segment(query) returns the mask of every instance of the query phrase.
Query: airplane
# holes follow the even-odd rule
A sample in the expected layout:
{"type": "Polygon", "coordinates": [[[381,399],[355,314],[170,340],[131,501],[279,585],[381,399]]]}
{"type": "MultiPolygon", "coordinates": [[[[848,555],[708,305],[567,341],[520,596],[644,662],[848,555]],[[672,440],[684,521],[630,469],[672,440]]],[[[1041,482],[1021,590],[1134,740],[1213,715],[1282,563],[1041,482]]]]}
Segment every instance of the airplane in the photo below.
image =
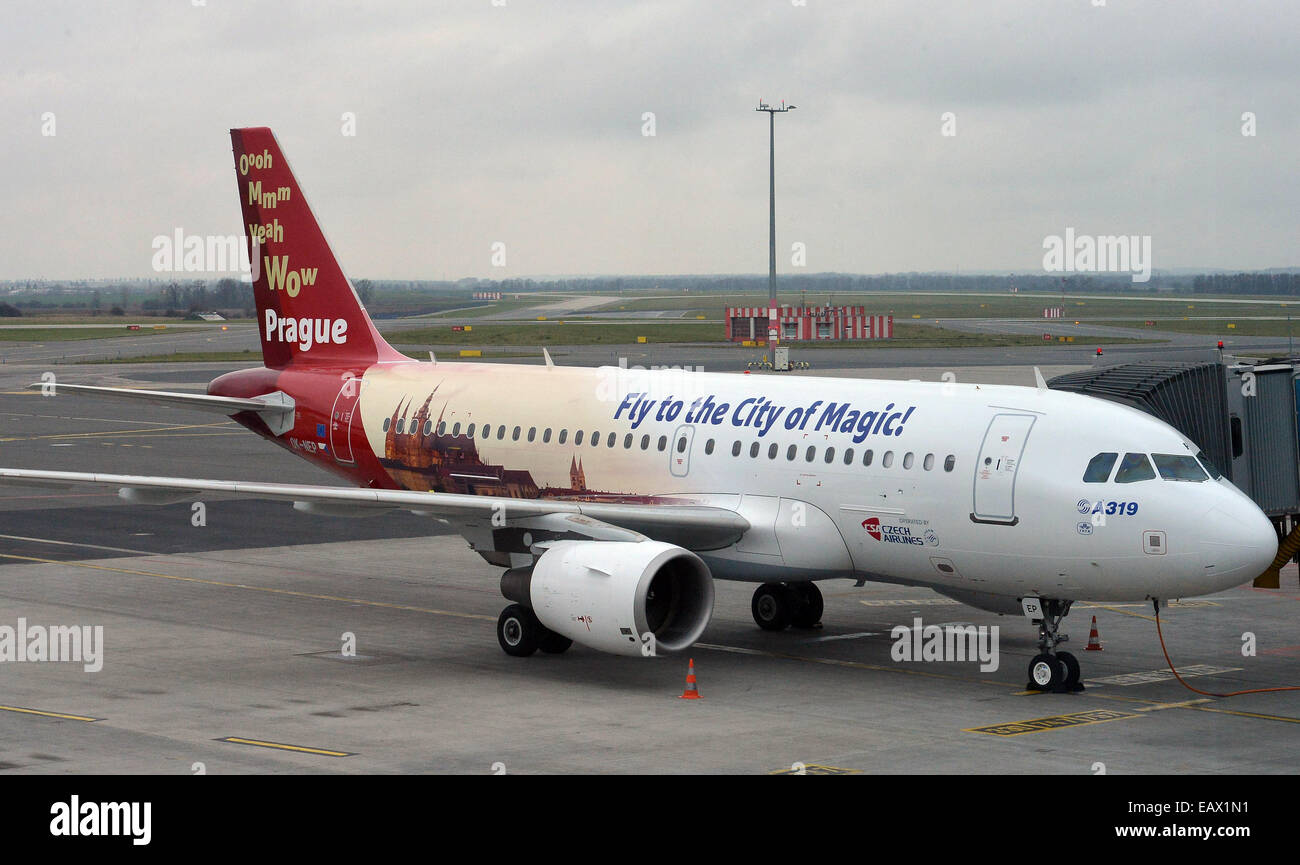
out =
{"type": "Polygon", "coordinates": [[[715,579],[758,582],[751,605],[756,624],[769,631],[817,626],[824,608],[818,581],[842,579],[920,586],[982,610],[1027,616],[1038,631],[1038,651],[1028,666],[1030,689],[1079,690],[1080,669],[1059,628],[1074,601],[1139,602],[1210,594],[1249,582],[1268,566],[1278,547],[1272,523],[1184,434],[1145,413],[1110,401],[1048,389],[1036,369],[1036,386],[743,375],[674,369],[575,368],[546,363],[534,365],[413,360],[392,348],[379,333],[337,261],[270,128],[231,129],[238,190],[252,261],[261,256],[253,285],[264,365],[216,377],[204,395],[55,383],[54,392],[154,402],[224,415],[295,455],[347,480],[352,486],[298,485],[3,468],[0,482],[111,485],[128,501],[162,505],[211,492],[290,501],[299,512],[345,517],[402,509],[448,522],[488,564],[502,569],[498,643],[509,656],[565,652],[573,643],[628,656],[678,652],[698,641],[712,617],[715,579]]]}

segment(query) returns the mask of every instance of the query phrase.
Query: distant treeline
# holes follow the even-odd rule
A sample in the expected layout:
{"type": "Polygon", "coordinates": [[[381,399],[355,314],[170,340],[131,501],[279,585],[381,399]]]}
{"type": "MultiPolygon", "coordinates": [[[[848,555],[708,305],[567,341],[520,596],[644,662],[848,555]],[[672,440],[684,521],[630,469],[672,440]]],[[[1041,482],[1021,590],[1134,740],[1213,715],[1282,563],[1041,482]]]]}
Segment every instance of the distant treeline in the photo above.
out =
{"type": "Polygon", "coordinates": [[[1300,295],[1300,272],[1259,272],[1254,273],[1220,274],[1208,274],[1198,275],[1193,278],[1193,292],[1220,295],[1300,295]]]}

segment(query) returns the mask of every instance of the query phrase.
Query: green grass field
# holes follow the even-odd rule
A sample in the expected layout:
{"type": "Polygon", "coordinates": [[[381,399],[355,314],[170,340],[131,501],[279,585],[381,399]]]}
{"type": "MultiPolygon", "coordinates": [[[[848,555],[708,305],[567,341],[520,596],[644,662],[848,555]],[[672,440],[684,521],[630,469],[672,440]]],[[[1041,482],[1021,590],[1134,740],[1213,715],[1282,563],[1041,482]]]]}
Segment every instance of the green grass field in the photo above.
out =
{"type": "Polygon", "coordinates": [[[43,328],[0,328],[0,342],[53,342],[91,340],[194,332],[200,328],[169,326],[164,330],[156,330],[150,325],[143,325],[139,331],[127,330],[125,326],[96,328],[61,328],[55,327],[43,328]]]}

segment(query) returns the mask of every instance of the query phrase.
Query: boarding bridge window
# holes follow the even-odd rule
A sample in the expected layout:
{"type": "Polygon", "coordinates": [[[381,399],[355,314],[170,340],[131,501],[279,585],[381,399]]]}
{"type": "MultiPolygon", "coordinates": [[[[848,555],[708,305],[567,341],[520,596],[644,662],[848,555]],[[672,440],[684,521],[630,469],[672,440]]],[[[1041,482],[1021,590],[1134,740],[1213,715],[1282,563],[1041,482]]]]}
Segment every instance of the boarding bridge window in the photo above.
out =
{"type": "Polygon", "coordinates": [[[704,451],[705,455],[710,455],[714,452],[715,446],[715,439],[708,439],[705,444],[704,451]]]}
{"type": "Polygon", "coordinates": [[[657,446],[657,450],[662,452],[666,449],[667,443],[667,436],[661,435],[658,439],[657,446]]]}
{"type": "Polygon", "coordinates": [[[1083,476],[1083,483],[1104,483],[1108,480],[1119,454],[1115,452],[1103,452],[1094,456],[1090,461],[1083,476]]]}
{"type": "Polygon", "coordinates": [[[1126,453],[1121,462],[1115,477],[1115,483],[1131,483],[1154,479],[1156,474],[1149,460],[1145,454],[1137,453],[1126,453]]]}
{"type": "Polygon", "coordinates": [[[1162,480],[1202,482],[1208,479],[1207,474],[1193,456],[1155,453],[1152,458],[1162,480]]]}
{"type": "Polygon", "coordinates": [[[1197,454],[1197,458],[1201,464],[1213,480],[1218,480],[1222,478],[1222,474],[1204,452],[1202,451],[1197,454]]]}

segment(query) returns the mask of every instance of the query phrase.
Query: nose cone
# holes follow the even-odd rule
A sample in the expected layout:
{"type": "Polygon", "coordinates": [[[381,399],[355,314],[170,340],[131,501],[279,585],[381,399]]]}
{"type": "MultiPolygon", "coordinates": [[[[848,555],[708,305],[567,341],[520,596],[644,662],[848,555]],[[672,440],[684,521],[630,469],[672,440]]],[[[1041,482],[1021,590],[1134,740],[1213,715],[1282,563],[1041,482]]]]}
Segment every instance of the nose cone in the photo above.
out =
{"type": "Polygon", "coordinates": [[[1278,540],[1272,523],[1258,507],[1243,497],[1243,500],[1217,505],[1206,514],[1201,543],[1205,567],[1205,576],[1220,590],[1233,587],[1254,579],[1270,565],[1277,552],[1278,540]]]}

